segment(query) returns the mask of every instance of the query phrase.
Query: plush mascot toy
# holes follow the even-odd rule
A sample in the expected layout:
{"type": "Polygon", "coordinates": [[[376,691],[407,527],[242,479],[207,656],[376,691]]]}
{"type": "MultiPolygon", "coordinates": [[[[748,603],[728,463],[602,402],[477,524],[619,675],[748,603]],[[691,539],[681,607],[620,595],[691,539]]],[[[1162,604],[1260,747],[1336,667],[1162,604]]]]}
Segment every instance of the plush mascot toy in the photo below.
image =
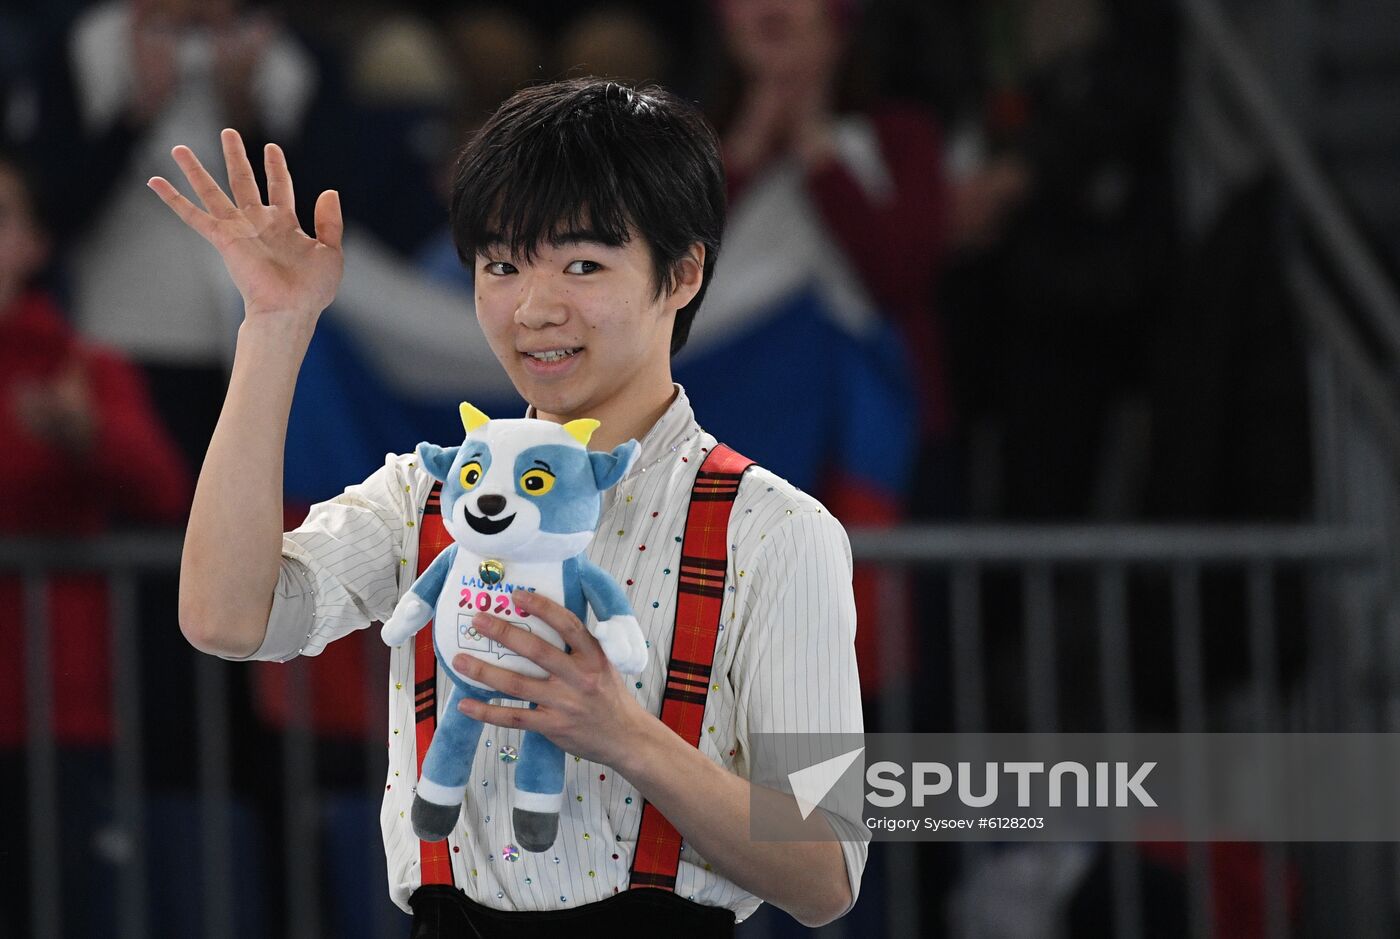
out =
{"type": "MultiPolygon", "coordinates": [[[[453,540],[402,598],[381,633],[389,646],[401,645],[432,619],[436,657],[454,686],[424,762],[410,817],[415,832],[424,841],[441,841],[456,824],[483,725],[457,708],[464,696],[484,700],[510,697],[467,678],[451,666],[455,655],[464,652],[526,676],[547,677],[543,669],[473,629],[472,617],[481,610],[494,614],[564,650],[567,645],[551,627],[514,607],[511,595],[523,590],[549,596],[586,623],[589,606],[598,620],[591,631],[618,672],[635,675],[645,669],[648,653],[643,634],[618,583],[584,556],[601,514],[601,492],[617,483],[636,459],[639,445],[632,439],[608,453],[589,452],[585,446],[599,422],[585,418],[562,425],[535,419],[493,420],[465,402],[459,408],[467,434],[461,446],[446,449],[424,442],[415,449],[425,471],[442,483],[441,510],[445,528],[453,540]]],[[[555,840],[563,792],[564,752],[545,736],[526,731],[515,768],[512,823],[519,847],[532,852],[544,852],[555,840]]]]}

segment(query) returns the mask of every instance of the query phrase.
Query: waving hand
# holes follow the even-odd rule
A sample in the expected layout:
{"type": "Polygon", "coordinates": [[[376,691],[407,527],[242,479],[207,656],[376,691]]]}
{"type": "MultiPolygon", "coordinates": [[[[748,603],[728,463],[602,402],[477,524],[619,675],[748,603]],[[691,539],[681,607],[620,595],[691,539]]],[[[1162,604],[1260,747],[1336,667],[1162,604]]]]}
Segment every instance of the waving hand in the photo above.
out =
{"type": "Polygon", "coordinates": [[[267,144],[264,154],[269,200],[264,204],[240,135],[232,129],[223,130],[221,140],[232,200],[221,188],[188,147],[176,146],[171,154],[202,203],[202,211],[163,177],[153,177],[147,185],[192,229],[213,245],[219,252],[232,279],[242,295],[247,318],[280,313],[304,314],[314,319],[333,300],[343,272],[342,234],[343,224],[338,193],[330,189],[319,194],[314,211],[314,237],[301,230],[295,212],[293,185],[284,153],[276,144],[267,144]]]}

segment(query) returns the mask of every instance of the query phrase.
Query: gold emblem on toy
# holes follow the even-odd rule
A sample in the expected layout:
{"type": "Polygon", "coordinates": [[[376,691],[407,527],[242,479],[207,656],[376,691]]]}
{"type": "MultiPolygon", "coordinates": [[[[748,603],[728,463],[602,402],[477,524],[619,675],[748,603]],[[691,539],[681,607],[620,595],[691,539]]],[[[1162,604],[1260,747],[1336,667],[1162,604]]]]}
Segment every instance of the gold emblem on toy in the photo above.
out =
{"type": "Polygon", "coordinates": [[[504,578],[505,568],[501,561],[494,559],[485,559],[479,566],[478,572],[481,582],[489,586],[494,586],[502,582],[504,578]]]}

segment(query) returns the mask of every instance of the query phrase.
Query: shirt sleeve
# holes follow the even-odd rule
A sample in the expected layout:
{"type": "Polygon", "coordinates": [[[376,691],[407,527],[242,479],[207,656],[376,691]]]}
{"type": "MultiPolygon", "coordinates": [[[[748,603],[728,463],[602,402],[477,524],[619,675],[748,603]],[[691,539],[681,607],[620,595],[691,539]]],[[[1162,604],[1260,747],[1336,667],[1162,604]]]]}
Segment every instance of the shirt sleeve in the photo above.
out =
{"type": "Polygon", "coordinates": [[[248,659],[284,661],[299,655],[318,655],[329,642],[390,616],[399,597],[400,569],[405,558],[405,516],[410,510],[402,476],[393,458],[363,483],[346,489],[341,495],[313,506],[301,525],[283,536],[282,561],[264,642],[248,659]]]}
{"type": "MultiPolygon", "coordinates": [[[[756,578],[745,606],[745,626],[730,671],[736,690],[738,734],[741,745],[757,733],[863,733],[863,717],[854,643],[856,620],[849,544],[842,526],[828,513],[814,506],[796,508],[761,539],[761,547],[741,575],[756,578]]],[[[840,841],[854,905],[868,853],[868,834],[859,818],[845,820],[826,813],[840,841]]]]}

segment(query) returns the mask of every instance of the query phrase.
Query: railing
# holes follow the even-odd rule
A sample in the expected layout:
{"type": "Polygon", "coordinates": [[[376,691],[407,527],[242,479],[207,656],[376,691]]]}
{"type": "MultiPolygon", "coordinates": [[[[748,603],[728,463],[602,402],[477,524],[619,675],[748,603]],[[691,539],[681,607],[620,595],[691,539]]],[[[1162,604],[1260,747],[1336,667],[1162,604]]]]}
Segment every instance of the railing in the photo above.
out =
{"type": "MultiPolygon", "coordinates": [[[[1018,726],[997,728],[1038,732],[1098,730],[1113,732],[1156,730],[1200,731],[1219,727],[1220,715],[1208,700],[1202,677],[1208,665],[1202,642],[1202,573],[1230,571],[1242,581],[1250,681],[1237,695],[1246,704],[1246,721],[1230,730],[1357,730],[1374,726],[1383,702],[1379,691],[1395,681],[1395,660],[1376,664],[1383,675],[1358,674],[1349,643],[1378,641],[1400,609],[1400,593],[1386,560],[1390,549],[1382,532],[1314,526],[1180,527],[943,527],[851,534],[858,558],[947,578],[954,729],[960,732],[989,730],[983,582],[992,573],[1002,573],[1020,595],[1020,642],[1010,655],[1025,661],[1026,711],[1018,726]],[[1171,609],[1173,688],[1177,703],[1172,727],[1146,727],[1134,718],[1135,687],[1130,650],[1141,634],[1128,609],[1135,574],[1163,574],[1171,609]],[[1288,574],[1302,575],[1309,583],[1308,673],[1295,689],[1280,676],[1276,583],[1288,574]],[[1066,726],[1061,714],[1066,669],[1061,646],[1066,608],[1087,619],[1098,666],[1076,662],[1076,681],[1095,687],[1102,718],[1095,727],[1066,726]],[[1365,616],[1339,600],[1356,577],[1380,577],[1389,585],[1384,604],[1365,616]],[[1081,589],[1067,606],[1058,602],[1057,583],[1081,589]]],[[[1353,921],[1394,922],[1372,846],[1340,849],[1349,870],[1375,870],[1364,888],[1357,886],[1350,910],[1323,901],[1328,869],[1310,848],[1294,848],[1291,854],[1313,865],[1313,916],[1326,925],[1317,935],[1368,934],[1345,927],[1353,921]]],[[[1111,845],[1114,935],[1126,939],[1145,934],[1141,896],[1130,845],[1111,845]]],[[[1282,873],[1291,853],[1282,846],[1268,847],[1264,902],[1270,938],[1288,936],[1282,873]]],[[[1192,937],[1210,937],[1210,870],[1204,845],[1189,850],[1192,937]]],[[[891,935],[920,935],[917,912],[906,899],[918,895],[918,885],[906,880],[890,885],[891,935]]],[[[909,728],[911,687],[906,683],[887,688],[881,711],[889,731],[909,728]]],[[[913,850],[893,843],[885,850],[902,855],[894,880],[912,865],[913,850]]],[[[963,861],[976,864],[976,846],[967,846],[963,861]]],[[[926,687],[939,678],[925,673],[919,679],[926,687]]]]}
{"type": "MultiPolygon", "coordinates": [[[[1137,721],[1131,649],[1143,635],[1128,602],[1143,571],[1164,575],[1171,606],[1175,730],[1202,730],[1220,719],[1201,678],[1209,664],[1203,645],[1202,576],[1230,571],[1245,584],[1249,683],[1237,696],[1248,703],[1249,725],[1256,730],[1373,730],[1384,691],[1400,681],[1395,658],[1371,661],[1353,652],[1374,647],[1400,612],[1400,595],[1382,531],[1310,526],[1194,527],[978,527],[852,531],[853,551],[889,581],[917,571],[926,584],[944,584],[944,604],[914,619],[922,630],[949,630],[953,725],[960,732],[988,729],[991,670],[987,650],[986,581],[1007,575],[1022,598],[1016,658],[1026,661],[1024,730],[1151,730],[1137,721]],[[1308,667],[1301,681],[1290,685],[1280,673],[1277,582],[1298,575],[1307,582],[1308,667]],[[1067,726],[1066,693],[1084,687],[1096,688],[1100,718],[1094,728],[1067,726]],[[1361,607],[1345,601],[1356,581],[1377,578],[1388,586],[1381,604],[1361,607]],[[1090,639],[1099,666],[1075,659],[1070,683],[1064,644],[1072,631],[1090,639]]],[[[132,844],[120,874],[118,936],[145,937],[152,919],[144,896],[149,839],[142,816],[143,782],[135,586],[138,573],[173,570],[180,546],[172,537],[123,536],[78,543],[0,541],[0,573],[25,579],[29,753],[33,936],[59,937],[64,910],[82,899],[59,893],[53,743],[48,715],[47,656],[43,583],[52,572],[71,570],[97,571],[110,585],[116,725],[114,786],[120,821],[132,844]]],[[[1363,845],[1323,852],[1305,846],[1269,848],[1264,898],[1271,939],[1289,934],[1283,872],[1294,863],[1304,876],[1305,904],[1322,935],[1364,935],[1356,923],[1395,923],[1382,879],[1392,860],[1363,845]]],[[[224,689],[228,664],[204,656],[195,681],[200,738],[189,747],[199,762],[204,937],[233,935],[230,769],[224,689]]],[[[315,774],[311,731],[295,724],[284,733],[285,853],[298,879],[289,885],[285,935],[322,936],[315,774]]],[[[921,935],[916,854],[908,845],[878,845],[886,857],[884,895],[864,902],[884,902],[891,937],[921,935]]],[[[1114,935],[1142,936],[1145,910],[1131,845],[1114,845],[1112,850],[1114,935]]],[[[913,679],[928,687],[938,680],[928,671],[901,679],[896,675],[882,693],[880,731],[911,728],[913,679]]],[[[1191,849],[1189,873],[1193,937],[1210,936],[1210,869],[1203,845],[1191,849]]],[[[366,794],[382,785],[383,741],[366,741],[366,794]]],[[[143,624],[142,641],[182,643],[174,622],[143,624]]],[[[880,641],[888,657],[907,645],[886,631],[880,641]]],[[[976,846],[965,846],[964,867],[971,870],[983,859],[976,846]]],[[[382,851],[367,843],[365,865],[382,868],[382,851]]],[[[403,925],[385,921],[375,935],[398,935],[403,925]]],[[[382,685],[383,675],[372,675],[366,687],[382,685]]]]}
{"type": "MultiPolygon", "coordinates": [[[[125,938],[172,934],[168,926],[158,933],[152,930],[151,874],[161,878],[167,871],[149,869],[150,824],[143,816],[148,794],[143,766],[146,729],[143,725],[139,642],[183,643],[172,608],[167,622],[139,623],[137,613],[138,583],[147,575],[172,574],[178,567],[182,544],[178,536],[163,533],[118,535],[82,541],[0,539],[0,576],[20,576],[23,593],[27,729],[26,758],[29,807],[11,812],[12,823],[29,826],[32,935],[36,939],[57,939],[64,934],[65,911],[88,898],[62,896],[59,852],[58,755],[52,725],[51,651],[48,636],[47,581],[55,573],[84,572],[103,578],[108,588],[113,698],[112,786],[116,827],[123,849],[117,884],[114,935],[125,938]]],[[[248,872],[234,871],[234,800],[230,746],[229,670],[247,667],[197,655],[194,675],[197,740],[179,742],[197,764],[202,937],[222,939],[236,935],[235,883],[248,872]]],[[[314,737],[308,723],[306,662],[290,662],[290,720],[282,736],[284,857],[287,874],[284,934],[307,938],[325,934],[320,921],[320,808],[317,793],[314,737]]],[[[381,874],[374,886],[384,892],[385,902],[372,906],[377,919],[375,935],[397,935],[405,931],[388,910],[377,826],[364,845],[366,864],[381,874]]],[[[382,738],[365,741],[365,796],[377,800],[382,792],[385,754],[382,738]]],[[[381,688],[384,674],[365,675],[365,688],[381,688]]]]}
{"type": "MultiPolygon", "coordinates": [[[[1215,203],[1230,184],[1267,165],[1282,182],[1293,230],[1281,273],[1296,305],[1306,338],[1314,439],[1315,519],[1342,532],[1363,525],[1372,541],[1372,563],[1352,570],[1343,592],[1332,595],[1331,604],[1344,628],[1337,633],[1340,647],[1329,644],[1318,609],[1311,610],[1310,651],[1323,654],[1312,661],[1312,697],[1330,706],[1323,728],[1396,729],[1400,689],[1395,680],[1400,654],[1400,601],[1396,601],[1400,559],[1400,293],[1376,261],[1312,153],[1295,119],[1309,115],[1290,115],[1224,11],[1222,0],[1181,0],[1177,6],[1185,26],[1183,123],[1180,138],[1187,191],[1215,182],[1215,203]]],[[[1396,933],[1393,891],[1394,855],[1378,850],[1375,869],[1358,871],[1365,884],[1351,895],[1346,878],[1337,878],[1338,897],[1352,899],[1374,919],[1354,910],[1346,923],[1332,923],[1324,935],[1383,935],[1396,933]]],[[[1286,64],[1295,75],[1316,73],[1295,42],[1295,57],[1286,64]]],[[[1254,11],[1274,17],[1280,13],[1271,4],[1254,11]]],[[[1260,714],[1270,695],[1260,691],[1260,714]]]]}

